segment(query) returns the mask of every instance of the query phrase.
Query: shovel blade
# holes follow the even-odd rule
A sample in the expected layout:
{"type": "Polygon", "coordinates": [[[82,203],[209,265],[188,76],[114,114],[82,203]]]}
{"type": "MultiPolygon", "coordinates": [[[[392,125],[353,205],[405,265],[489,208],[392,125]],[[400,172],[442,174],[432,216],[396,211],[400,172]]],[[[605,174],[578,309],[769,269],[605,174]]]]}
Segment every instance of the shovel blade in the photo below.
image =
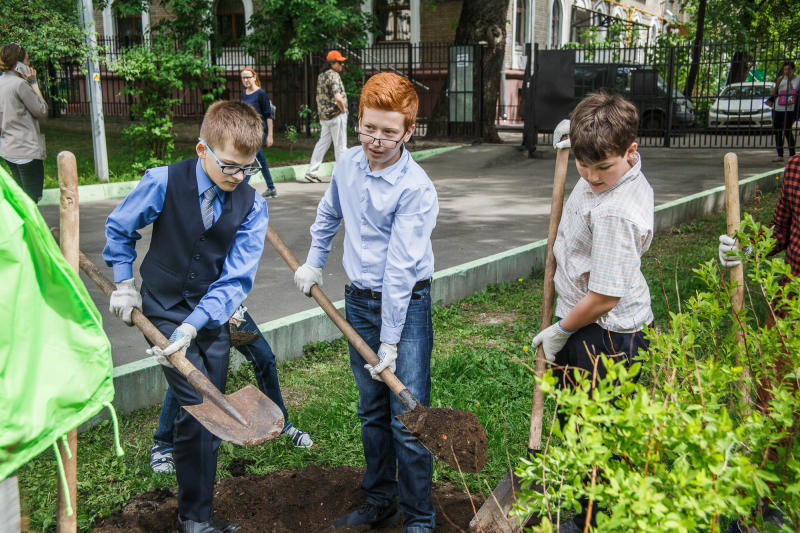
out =
{"type": "Polygon", "coordinates": [[[275,438],[281,433],[284,425],[283,415],[279,407],[253,385],[249,385],[225,397],[245,419],[248,424],[244,426],[206,398],[200,405],[184,406],[186,410],[213,434],[221,439],[235,444],[247,446],[254,446],[275,438]]]}
{"type": "Polygon", "coordinates": [[[520,533],[526,525],[536,518],[531,515],[524,517],[510,516],[513,505],[518,502],[518,494],[522,489],[518,478],[511,472],[507,472],[492,493],[478,510],[470,522],[469,527],[470,533],[520,533]]]}

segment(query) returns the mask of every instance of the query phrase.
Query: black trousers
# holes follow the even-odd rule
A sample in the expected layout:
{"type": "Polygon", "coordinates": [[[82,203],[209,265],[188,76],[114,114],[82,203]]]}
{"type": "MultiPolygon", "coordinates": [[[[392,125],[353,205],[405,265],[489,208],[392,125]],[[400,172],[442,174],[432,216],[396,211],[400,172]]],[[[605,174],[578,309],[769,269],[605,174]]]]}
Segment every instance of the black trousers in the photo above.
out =
{"type": "MultiPolygon", "coordinates": [[[[596,364],[598,381],[606,376],[607,371],[599,357],[600,353],[623,360],[628,368],[632,363],[634,358],[640,349],[645,350],[649,347],[649,341],[642,331],[631,333],[619,333],[607,330],[594,323],[580,329],[570,337],[563,349],[557,354],[555,364],[562,368],[555,369],[553,373],[558,379],[559,386],[565,388],[573,385],[572,378],[575,367],[588,371],[587,377],[591,380],[596,364]]],[[[588,499],[580,498],[581,509],[572,520],[582,529],[587,519],[588,499]]],[[[566,418],[562,413],[558,413],[559,422],[563,426],[566,422],[566,418]]],[[[591,525],[596,526],[595,516],[597,508],[595,506],[591,519],[591,525]]]]}
{"type": "Polygon", "coordinates": [[[9,167],[13,178],[18,185],[25,191],[32,200],[36,203],[42,198],[44,175],[43,161],[34,159],[31,162],[23,164],[16,164],[5,160],[9,167]]]}
{"type": "Polygon", "coordinates": [[[789,156],[795,155],[795,139],[792,128],[796,118],[796,113],[793,111],[773,111],[773,128],[775,132],[775,136],[776,148],[778,156],[783,157],[784,153],[783,145],[785,137],[789,152],[789,156]]]}
{"type": "MultiPolygon", "coordinates": [[[[178,511],[182,519],[203,522],[209,520],[213,514],[213,493],[220,439],[212,434],[184,409],[180,409],[175,421],[173,458],[178,482],[178,511]]],[[[229,330],[226,323],[224,327],[212,329],[202,328],[186,352],[186,358],[224,394],[228,367],[230,344],[229,330]]],[[[143,312],[168,339],[172,333],[192,311],[190,307],[180,304],[166,311],[144,287],[142,293],[143,312]]],[[[202,397],[177,369],[162,367],[166,378],[180,406],[202,404],[202,397]]]]}

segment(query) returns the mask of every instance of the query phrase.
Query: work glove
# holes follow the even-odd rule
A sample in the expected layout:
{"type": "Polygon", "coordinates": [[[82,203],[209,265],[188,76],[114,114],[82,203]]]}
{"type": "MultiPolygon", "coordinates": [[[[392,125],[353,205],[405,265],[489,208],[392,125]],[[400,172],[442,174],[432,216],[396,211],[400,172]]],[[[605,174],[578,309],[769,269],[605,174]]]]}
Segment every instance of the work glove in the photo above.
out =
{"type": "Polygon", "coordinates": [[[312,266],[306,263],[305,263],[296,270],[294,276],[294,281],[297,288],[307,296],[310,296],[310,291],[313,285],[315,284],[321,287],[323,285],[322,274],[322,268],[312,266]]]}
{"type": "Polygon", "coordinates": [[[730,268],[741,264],[741,260],[736,257],[728,257],[728,252],[738,250],[735,239],[725,234],[719,235],[719,242],[718,253],[720,262],[723,267],[730,268]]]}
{"type": "Polygon", "coordinates": [[[191,342],[197,336],[197,331],[195,327],[188,323],[183,323],[175,329],[169,338],[169,345],[163,350],[156,345],[146,350],[147,355],[156,357],[157,361],[161,364],[168,367],[173,367],[168,358],[173,353],[187,349],[191,342]]]}
{"type": "Polygon", "coordinates": [[[542,345],[545,357],[550,362],[555,362],[556,354],[563,348],[567,341],[574,331],[568,331],[562,328],[559,321],[538,333],[532,340],[532,347],[537,348],[542,345]]]}
{"type": "Polygon", "coordinates": [[[141,295],[136,288],[135,280],[133,278],[116,283],[116,289],[111,293],[109,303],[109,311],[122,320],[127,326],[133,326],[131,315],[134,308],[141,310],[142,304],[142,300],[141,295]]]}
{"type": "Polygon", "coordinates": [[[237,327],[246,321],[244,316],[247,310],[246,306],[240,305],[228,321],[237,327]]]}
{"type": "Polygon", "coordinates": [[[570,148],[571,145],[569,137],[570,129],[570,119],[562,119],[556,127],[553,134],[553,145],[554,149],[570,148]],[[565,135],[566,139],[562,140],[565,135]]]}
{"type": "Polygon", "coordinates": [[[377,365],[373,366],[369,364],[365,364],[364,367],[370,374],[373,380],[383,382],[383,381],[379,374],[386,368],[388,368],[394,373],[396,370],[397,350],[396,346],[382,342],[377,353],[377,355],[380,361],[377,365]]]}

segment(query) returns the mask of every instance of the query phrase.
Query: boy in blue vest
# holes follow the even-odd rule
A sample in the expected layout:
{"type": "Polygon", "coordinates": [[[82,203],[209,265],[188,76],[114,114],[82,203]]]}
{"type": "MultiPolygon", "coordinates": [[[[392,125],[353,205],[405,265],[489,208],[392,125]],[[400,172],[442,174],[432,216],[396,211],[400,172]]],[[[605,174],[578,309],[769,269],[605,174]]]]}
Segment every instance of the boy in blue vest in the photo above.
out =
{"type": "MultiPolygon", "coordinates": [[[[154,347],[146,352],[158,357],[168,382],[181,406],[199,404],[203,400],[181,373],[169,365],[167,356],[184,349],[187,359],[221,391],[225,388],[230,342],[228,321],[251,289],[262,251],[268,220],[267,204],[251,187],[241,182],[261,170],[254,159],[261,145],[261,120],[252,107],[242,102],[220,101],[209,107],[202,124],[196,150],[198,156],[169,166],[149,169],[133,192],[115,208],[106,221],[106,245],[102,257],[112,267],[117,288],[110,297],[110,311],[130,325],[132,308],[139,308],[170,341],[164,350],[154,347]],[[142,283],[141,292],[137,291],[132,271],[138,230],[153,223],[151,244],[140,268],[142,283]]],[[[182,533],[215,533],[239,530],[240,526],[213,516],[213,492],[219,441],[185,410],[180,410],[175,421],[174,460],[178,483],[178,531],[182,533]]]]}
{"type": "Polygon", "coordinates": [[[322,273],[335,235],[343,221],[345,226],[343,265],[351,283],[345,287],[346,319],[377,354],[381,362],[373,368],[350,345],[350,365],[359,391],[358,413],[367,471],[360,485],[366,501],[360,508],[342,516],[332,524],[333,528],[368,525],[373,528],[387,527],[399,519],[399,510],[403,511],[403,533],[431,533],[435,527],[435,509],[431,500],[432,456],[395,416],[403,412],[402,406],[379,377],[383,368],[390,368],[422,405],[430,405],[430,364],[433,340],[430,283],[435,264],[430,238],[439,212],[437,193],[426,173],[411,157],[404,145],[414,132],[419,99],[413,85],[405,78],[389,72],[373,75],[362,88],[359,105],[358,146],[349,149],[337,161],[329,187],[318,206],[316,219],[311,228],[312,243],[305,264],[296,270],[294,282],[307,296],[314,284],[322,285],[322,273]]]}

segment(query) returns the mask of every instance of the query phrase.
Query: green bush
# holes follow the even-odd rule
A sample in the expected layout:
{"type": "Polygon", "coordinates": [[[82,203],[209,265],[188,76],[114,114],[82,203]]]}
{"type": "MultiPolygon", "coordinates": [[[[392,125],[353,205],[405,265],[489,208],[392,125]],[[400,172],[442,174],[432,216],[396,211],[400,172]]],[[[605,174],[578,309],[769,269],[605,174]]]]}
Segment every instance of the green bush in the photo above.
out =
{"type": "Polygon", "coordinates": [[[782,258],[767,258],[774,245],[770,230],[746,216],[739,242],[753,241],[754,253],[744,259],[748,279],[744,310],[735,314],[730,303],[732,287],[715,261],[706,262],[693,271],[706,287],[687,300],[680,312],[671,313],[667,331],[648,330],[651,346],[629,369],[604,357],[608,373],[604,379],[575,370],[572,374],[576,387],[559,390],[551,371],[538,381],[545,394],[553,397],[565,420],[563,427],[555,420],[549,436],[543,441],[543,454],[523,461],[516,471],[527,485],[536,485],[523,493],[516,511],[520,515],[538,514],[544,519],[533,531],[546,532],[579,507],[578,498],[588,498],[600,531],[721,531],[732,517],[766,532],[763,513],[768,506],[781,508],[786,520],[782,532],[800,530],[800,445],[796,437],[800,400],[800,336],[795,332],[800,312],[800,300],[784,296],[800,293],[800,281],[791,277],[781,291],[780,280],[791,272],[782,258]],[[775,327],[766,328],[759,309],[782,310],[787,316],[776,316],[775,327]],[[757,382],[763,385],[761,406],[756,405],[757,382]],[[647,377],[637,381],[641,368],[649,368],[647,377]]]}

